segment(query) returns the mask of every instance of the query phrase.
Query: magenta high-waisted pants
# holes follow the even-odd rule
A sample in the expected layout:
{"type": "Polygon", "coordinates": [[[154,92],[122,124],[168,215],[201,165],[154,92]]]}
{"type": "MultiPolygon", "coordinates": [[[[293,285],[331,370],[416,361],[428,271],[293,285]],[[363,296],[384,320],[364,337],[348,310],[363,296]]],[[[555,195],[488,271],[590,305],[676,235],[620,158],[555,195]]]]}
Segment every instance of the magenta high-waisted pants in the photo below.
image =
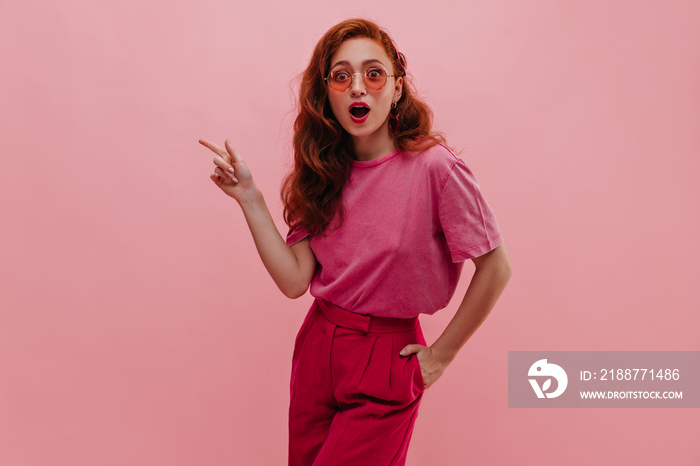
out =
{"type": "Polygon", "coordinates": [[[325,300],[315,299],[297,335],[293,354],[290,389],[289,426],[289,466],[403,466],[421,400],[425,387],[416,353],[406,357],[398,354],[405,345],[416,343],[427,346],[417,317],[410,319],[375,317],[356,313],[342,309],[325,300]]]}

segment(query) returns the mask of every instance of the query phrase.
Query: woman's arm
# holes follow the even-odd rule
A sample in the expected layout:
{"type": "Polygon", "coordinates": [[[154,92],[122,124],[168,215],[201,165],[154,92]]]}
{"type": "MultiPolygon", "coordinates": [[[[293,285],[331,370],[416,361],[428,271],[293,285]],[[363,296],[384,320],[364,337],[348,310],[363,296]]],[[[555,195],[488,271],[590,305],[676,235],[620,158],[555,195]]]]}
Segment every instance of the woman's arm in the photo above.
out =
{"type": "Polygon", "coordinates": [[[415,344],[407,345],[401,354],[405,356],[410,353],[422,353],[419,359],[426,388],[433,384],[442,374],[446,368],[456,356],[462,347],[481,325],[495,305],[511,276],[512,268],[503,243],[493,250],[481,256],[472,259],[475,264],[476,269],[464,298],[456,313],[440,337],[429,347],[425,347],[415,344]]]}
{"type": "Polygon", "coordinates": [[[431,347],[446,363],[450,363],[456,356],[461,348],[475,332],[484,321],[493,308],[512,275],[512,268],[503,243],[493,250],[481,256],[472,259],[475,264],[476,269],[464,298],[455,315],[439,338],[435,341],[431,347]]]}
{"type": "Polygon", "coordinates": [[[308,237],[289,247],[275,226],[261,192],[258,190],[256,195],[240,203],[243,212],[253,237],[258,252],[268,272],[282,292],[288,297],[294,299],[304,295],[308,288],[316,268],[316,258],[310,247],[308,237]]]}
{"type": "Polygon", "coordinates": [[[310,247],[308,237],[289,248],[277,229],[261,192],[254,182],[250,171],[242,158],[231,146],[227,139],[224,149],[204,139],[199,139],[201,144],[219,155],[213,159],[216,166],[211,178],[221,190],[239,203],[254,240],[259,255],[268,272],[285,296],[295,298],[302,296],[308,288],[316,268],[316,259],[310,247]]]}

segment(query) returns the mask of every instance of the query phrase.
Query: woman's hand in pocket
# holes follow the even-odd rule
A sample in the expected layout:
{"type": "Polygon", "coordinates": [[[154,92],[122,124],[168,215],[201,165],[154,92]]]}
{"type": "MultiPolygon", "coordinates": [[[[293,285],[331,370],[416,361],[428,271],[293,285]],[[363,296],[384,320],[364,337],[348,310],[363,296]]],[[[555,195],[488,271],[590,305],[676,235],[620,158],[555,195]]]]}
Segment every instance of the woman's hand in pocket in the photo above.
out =
{"type": "Polygon", "coordinates": [[[409,344],[402,349],[400,356],[407,357],[411,354],[415,353],[421,369],[421,373],[423,377],[424,385],[426,389],[433,385],[442,375],[449,364],[448,360],[441,355],[438,351],[432,348],[418,344],[409,344]]]}

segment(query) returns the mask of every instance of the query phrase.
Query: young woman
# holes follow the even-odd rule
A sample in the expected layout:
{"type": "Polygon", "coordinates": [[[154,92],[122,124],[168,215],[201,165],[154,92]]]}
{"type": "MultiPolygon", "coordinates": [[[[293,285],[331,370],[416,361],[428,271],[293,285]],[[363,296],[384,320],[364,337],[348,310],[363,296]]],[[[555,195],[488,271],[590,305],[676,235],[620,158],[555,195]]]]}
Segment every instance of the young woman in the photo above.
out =
{"type": "Polygon", "coordinates": [[[431,130],[431,110],[417,98],[406,74],[406,61],[386,32],[368,20],[350,19],[331,28],[318,43],[301,82],[299,113],[294,126],[294,167],[282,183],[285,222],[290,227],[285,242],[278,230],[244,160],[226,140],[225,149],[205,140],[199,141],[217,154],[212,181],[240,204],[262,261],[281,291],[290,298],[300,297],[310,288],[315,299],[296,337],[292,360],[289,419],[289,465],[403,465],[423,392],[434,384],[492,309],[511,276],[511,268],[496,219],[468,166],[447,148],[442,137],[431,130]],[[425,342],[417,315],[434,313],[449,304],[466,258],[474,261],[476,269],[463,301],[447,328],[430,347],[425,342]]]}

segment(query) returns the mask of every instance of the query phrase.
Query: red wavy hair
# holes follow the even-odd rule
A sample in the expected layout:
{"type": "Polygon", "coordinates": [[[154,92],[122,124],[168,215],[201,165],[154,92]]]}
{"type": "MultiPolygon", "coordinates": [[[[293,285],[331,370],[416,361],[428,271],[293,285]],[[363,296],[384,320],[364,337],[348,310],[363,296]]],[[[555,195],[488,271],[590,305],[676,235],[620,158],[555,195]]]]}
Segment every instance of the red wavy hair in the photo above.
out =
{"type": "Polygon", "coordinates": [[[313,235],[324,233],[337,212],[338,216],[337,228],[343,221],[343,207],[341,199],[341,192],[350,172],[353,148],[350,137],[334,116],[327,98],[327,91],[324,79],[329,70],[331,57],[344,41],[351,38],[364,37],[374,40],[383,46],[392,63],[395,75],[403,77],[403,91],[397,106],[400,124],[398,130],[392,134],[397,148],[412,151],[421,151],[440,143],[445,144],[444,136],[431,130],[432,122],[432,113],[429,107],[416,97],[416,92],[406,76],[406,57],[398,51],[387,32],[371,21],[359,18],[342,21],[326,32],[316,46],[308,66],[302,75],[299,97],[299,112],[294,124],[294,166],[284,178],[281,190],[281,197],[284,207],[284,220],[288,227],[304,227],[313,235]]]}

